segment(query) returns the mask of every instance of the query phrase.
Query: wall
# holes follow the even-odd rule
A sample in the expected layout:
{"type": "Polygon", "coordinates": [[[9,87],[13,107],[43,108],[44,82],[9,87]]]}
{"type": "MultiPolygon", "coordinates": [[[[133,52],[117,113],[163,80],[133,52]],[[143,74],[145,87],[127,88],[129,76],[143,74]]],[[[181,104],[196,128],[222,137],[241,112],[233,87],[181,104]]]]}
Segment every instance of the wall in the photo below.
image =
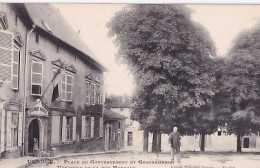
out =
{"type": "MultiPolygon", "coordinates": [[[[11,81],[5,81],[1,87],[0,85],[0,98],[5,100],[3,103],[3,108],[2,113],[5,113],[5,118],[6,119],[2,120],[3,115],[0,116],[1,120],[2,121],[7,122],[6,115],[9,111],[15,111],[22,114],[22,110],[24,91],[24,73],[25,51],[25,45],[21,46],[23,47],[17,46],[20,51],[19,84],[19,89],[18,91],[11,89],[11,81]]],[[[27,29],[24,23],[18,15],[19,15],[16,9],[12,5],[5,3],[0,3],[0,12],[6,13],[7,17],[8,27],[6,31],[12,32],[14,36],[13,37],[19,33],[20,33],[23,43],[25,43],[26,37],[27,29]],[[16,16],[18,16],[17,21],[17,25],[16,27],[15,22],[16,16]]],[[[8,158],[17,157],[21,155],[22,145],[23,144],[18,144],[18,147],[12,148],[13,149],[6,148],[6,140],[1,146],[1,151],[5,150],[2,154],[2,156],[8,158]]],[[[17,138],[21,140],[22,136],[22,134],[17,138]]],[[[6,138],[6,134],[2,134],[2,139],[4,135],[6,138]]],[[[22,123],[22,119],[21,117],[21,121],[22,123]]]]}

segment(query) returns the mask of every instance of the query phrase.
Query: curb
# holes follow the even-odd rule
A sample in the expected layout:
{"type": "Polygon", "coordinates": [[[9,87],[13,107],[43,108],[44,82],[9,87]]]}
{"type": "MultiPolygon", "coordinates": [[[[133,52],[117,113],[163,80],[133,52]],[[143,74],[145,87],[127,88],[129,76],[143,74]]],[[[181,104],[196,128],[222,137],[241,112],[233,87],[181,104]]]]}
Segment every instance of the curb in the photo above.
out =
{"type": "Polygon", "coordinates": [[[27,163],[23,165],[16,167],[19,168],[27,168],[27,167],[37,163],[38,162],[40,162],[42,160],[50,161],[51,163],[51,160],[55,159],[59,159],[71,157],[86,156],[93,155],[108,154],[122,153],[126,153],[131,151],[123,150],[119,150],[121,151],[113,151],[101,152],[85,153],[72,153],[64,155],[57,156],[53,157],[47,157],[37,158],[32,160],[32,163],[27,163]]]}

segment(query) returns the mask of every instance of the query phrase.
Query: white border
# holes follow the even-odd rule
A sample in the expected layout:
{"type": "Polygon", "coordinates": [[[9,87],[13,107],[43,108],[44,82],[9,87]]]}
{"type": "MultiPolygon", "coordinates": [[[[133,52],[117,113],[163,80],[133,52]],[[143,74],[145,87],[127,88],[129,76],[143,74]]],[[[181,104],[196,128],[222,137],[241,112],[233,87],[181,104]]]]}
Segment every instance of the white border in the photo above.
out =
{"type": "Polygon", "coordinates": [[[12,3],[114,3],[112,4],[119,3],[129,3],[127,4],[133,3],[152,4],[174,4],[178,3],[185,4],[189,3],[190,4],[260,4],[260,0],[73,0],[75,1],[69,0],[21,0],[1,0],[1,3],[7,2],[12,3]]]}

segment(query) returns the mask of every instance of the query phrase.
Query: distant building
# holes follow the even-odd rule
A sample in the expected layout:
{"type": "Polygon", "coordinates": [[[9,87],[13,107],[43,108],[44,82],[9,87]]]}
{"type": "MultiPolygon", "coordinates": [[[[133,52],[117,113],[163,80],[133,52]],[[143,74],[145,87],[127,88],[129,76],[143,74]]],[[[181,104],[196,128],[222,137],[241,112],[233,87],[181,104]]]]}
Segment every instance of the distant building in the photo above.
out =
{"type": "Polygon", "coordinates": [[[2,3],[0,6],[0,118],[0,151],[1,157],[15,157],[33,154],[36,150],[43,155],[48,155],[54,146],[58,152],[70,152],[93,151],[104,150],[103,119],[103,73],[106,69],[96,60],[94,55],[81,40],[62,16],[57,9],[48,4],[12,4],[2,3]]]}
{"type": "Polygon", "coordinates": [[[125,124],[125,119],[127,118],[111,110],[107,109],[104,112],[104,120],[105,138],[105,149],[106,151],[113,150],[120,150],[124,148],[124,142],[125,124]]]}
{"type": "Polygon", "coordinates": [[[140,125],[138,121],[134,121],[130,119],[132,108],[131,110],[132,103],[130,98],[126,98],[122,96],[118,96],[116,97],[110,97],[106,99],[105,106],[106,109],[109,109],[125,117],[125,126],[124,139],[124,143],[125,149],[132,150],[142,150],[143,140],[143,132],[144,131],[140,130],[140,125]]]}

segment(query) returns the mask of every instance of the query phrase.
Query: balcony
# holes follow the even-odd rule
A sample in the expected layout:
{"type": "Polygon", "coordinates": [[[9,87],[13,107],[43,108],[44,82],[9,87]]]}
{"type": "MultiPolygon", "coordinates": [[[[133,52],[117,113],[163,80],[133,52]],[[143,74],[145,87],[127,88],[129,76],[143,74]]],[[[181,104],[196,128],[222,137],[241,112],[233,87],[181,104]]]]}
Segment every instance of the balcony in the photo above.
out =
{"type": "Polygon", "coordinates": [[[103,107],[104,106],[100,104],[97,104],[93,105],[86,105],[85,108],[85,112],[88,113],[95,113],[102,114],[103,107]]]}

